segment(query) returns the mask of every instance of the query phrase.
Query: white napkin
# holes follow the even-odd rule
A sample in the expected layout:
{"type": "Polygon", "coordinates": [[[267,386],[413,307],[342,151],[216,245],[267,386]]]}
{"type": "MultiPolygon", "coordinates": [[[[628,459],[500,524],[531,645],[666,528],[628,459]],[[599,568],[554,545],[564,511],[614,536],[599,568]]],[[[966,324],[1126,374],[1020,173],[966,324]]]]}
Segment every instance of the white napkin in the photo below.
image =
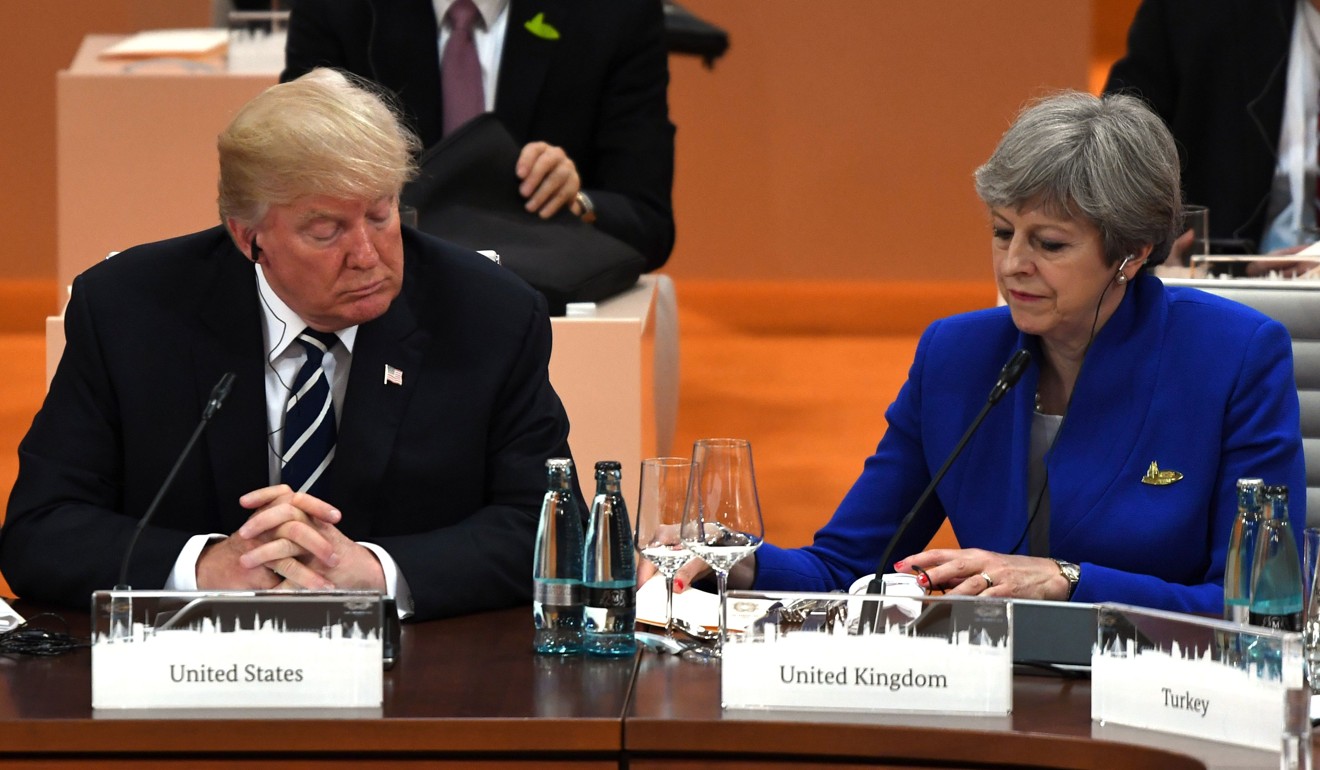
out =
{"type": "MultiPolygon", "coordinates": [[[[675,617],[682,619],[691,627],[717,630],[719,622],[719,595],[691,587],[682,592],[674,594],[673,608],[675,617]]],[[[639,588],[636,597],[637,621],[650,625],[661,626],[666,625],[666,591],[664,578],[657,574],[639,588]]],[[[729,631],[741,631],[763,614],[773,601],[738,599],[730,603],[727,622],[729,631]]]]}

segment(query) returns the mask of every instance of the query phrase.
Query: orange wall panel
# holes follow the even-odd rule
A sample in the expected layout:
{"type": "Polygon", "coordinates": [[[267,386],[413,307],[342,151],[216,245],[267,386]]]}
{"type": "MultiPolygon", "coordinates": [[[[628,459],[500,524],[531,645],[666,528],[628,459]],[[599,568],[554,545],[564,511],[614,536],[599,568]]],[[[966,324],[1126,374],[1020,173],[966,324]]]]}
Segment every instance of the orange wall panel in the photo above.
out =
{"type": "Polygon", "coordinates": [[[671,57],[671,114],[678,128],[675,198],[679,242],[668,269],[676,278],[984,280],[989,270],[985,212],[972,190],[971,173],[987,156],[1014,113],[1028,99],[1063,87],[1086,88],[1091,25],[1090,4],[1041,0],[1003,2],[855,0],[803,3],[756,0],[687,0],[688,8],[728,30],[732,48],[711,72],[692,58],[671,57]]]}

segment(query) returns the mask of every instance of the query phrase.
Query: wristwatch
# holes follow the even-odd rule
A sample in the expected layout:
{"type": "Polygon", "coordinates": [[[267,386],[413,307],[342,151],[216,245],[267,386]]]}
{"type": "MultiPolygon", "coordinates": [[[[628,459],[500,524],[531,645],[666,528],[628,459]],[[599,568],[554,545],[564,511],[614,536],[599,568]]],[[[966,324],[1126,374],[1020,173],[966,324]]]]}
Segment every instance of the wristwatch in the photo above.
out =
{"type": "Polygon", "coordinates": [[[588,224],[593,223],[596,219],[596,215],[593,203],[584,191],[579,190],[576,194],[575,200],[580,210],[578,216],[581,221],[588,224]]]}
{"type": "Polygon", "coordinates": [[[1058,566],[1061,574],[1069,582],[1069,588],[1066,599],[1070,601],[1079,583],[1080,577],[1080,566],[1076,564],[1058,559],[1053,559],[1058,566]]]}

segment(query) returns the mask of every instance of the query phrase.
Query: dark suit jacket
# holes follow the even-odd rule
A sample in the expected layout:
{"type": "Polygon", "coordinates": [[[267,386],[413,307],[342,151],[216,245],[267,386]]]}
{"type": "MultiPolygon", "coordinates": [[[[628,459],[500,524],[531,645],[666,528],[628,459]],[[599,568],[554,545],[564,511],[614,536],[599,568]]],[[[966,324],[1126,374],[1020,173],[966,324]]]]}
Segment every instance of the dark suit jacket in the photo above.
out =
{"type": "MultiPolygon", "coordinates": [[[[161,588],[189,535],[234,532],[249,514],[237,504],[241,494],[268,484],[261,320],[253,266],[235,249],[223,227],[135,248],[91,268],[76,279],[66,314],[67,345],[47,398],[19,449],[20,469],[0,536],[0,568],[19,596],[85,608],[91,591],[113,587],[130,534],[197,424],[204,402],[222,372],[237,372],[235,388],[193,452],[137,545],[128,579],[134,589],[161,588]]],[[[327,499],[344,513],[340,528],[351,539],[378,543],[395,559],[413,594],[419,619],[529,601],[534,540],[548,457],[568,455],[566,415],[548,380],[550,325],[541,295],[481,256],[405,228],[405,274],[402,291],[384,315],[358,328],[327,499]],[[383,383],[386,364],[403,370],[403,386],[383,383]]]]}
{"type": "Polygon", "coordinates": [[[1250,238],[1259,243],[1265,228],[1268,199],[1276,165],[1295,0],[1143,0],[1130,29],[1126,56],[1114,64],[1104,91],[1133,93],[1146,99],[1164,119],[1178,143],[1184,166],[1184,190],[1188,202],[1208,206],[1212,238],[1250,238]]]}
{"type": "MultiPolygon", "coordinates": [[[[520,144],[538,140],[562,147],[577,166],[583,186],[596,207],[598,228],[639,249],[651,270],[665,264],[675,241],[671,200],[675,130],[668,118],[667,99],[668,71],[660,0],[510,0],[508,22],[497,84],[495,112],[520,144]],[[538,14],[561,34],[558,40],[547,40],[530,33],[524,25],[538,14]]],[[[436,19],[431,0],[298,0],[291,18],[282,80],[290,80],[317,66],[337,67],[378,82],[395,93],[404,112],[428,148],[441,140],[442,106],[436,19]]]]}

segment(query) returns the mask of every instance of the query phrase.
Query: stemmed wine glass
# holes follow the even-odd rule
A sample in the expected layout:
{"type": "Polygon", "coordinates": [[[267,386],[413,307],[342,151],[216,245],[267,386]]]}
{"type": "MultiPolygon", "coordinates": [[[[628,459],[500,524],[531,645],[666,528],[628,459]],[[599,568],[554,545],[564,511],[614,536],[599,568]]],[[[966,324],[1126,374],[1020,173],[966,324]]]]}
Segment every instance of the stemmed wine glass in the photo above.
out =
{"type": "Polygon", "coordinates": [[[750,442],[742,439],[714,438],[695,441],[692,460],[694,466],[681,527],[681,539],[693,555],[704,560],[716,574],[720,607],[718,648],[710,650],[690,650],[684,657],[719,658],[727,635],[727,578],[731,568],[758,548],[765,535],[756,487],[750,442]]]}
{"type": "Polygon", "coordinates": [[[673,602],[674,575],[691,557],[691,553],[680,540],[680,530],[693,464],[689,458],[669,457],[648,458],[642,462],[635,542],[636,550],[654,564],[666,582],[666,633],[672,638],[674,631],[673,602]]]}

